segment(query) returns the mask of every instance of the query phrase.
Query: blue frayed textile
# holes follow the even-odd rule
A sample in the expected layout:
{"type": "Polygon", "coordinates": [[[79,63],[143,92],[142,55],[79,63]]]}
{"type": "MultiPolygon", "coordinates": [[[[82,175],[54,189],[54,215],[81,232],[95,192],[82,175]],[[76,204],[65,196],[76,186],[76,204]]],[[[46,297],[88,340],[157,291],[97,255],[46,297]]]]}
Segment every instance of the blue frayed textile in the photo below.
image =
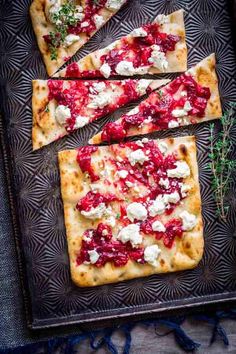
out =
{"type": "MultiPolygon", "coordinates": [[[[200,347],[201,345],[190,338],[183,329],[182,326],[186,318],[182,316],[183,317],[176,317],[156,319],[142,321],[129,323],[118,327],[107,328],[100,330],[84,332],[78,335],[64,338],[57,338],[47,341],[16,348],[14,349],[0,350],[0,354],[34,354],[38,352],[49,354],[53,354],[60,347],[60,353],[67,354],[76,354],[76,347],[84,340],[88,339],[90,343],[90,347],[95,351],[105,346],[111,354],[118,354],[118,350],[112,340],[113,333],[118,330],[122,332],[125,338],[125,344],[123,350],[123,354],[129,354],[132,346],[132,330],[137,323],[149,328],[154,326],[157,337],[173,333],[177,344],[184,350],[187,352],[192,352],[200,347]],[[161,334],[157,331],[164,327],[168,330],[164,333],[161,334]]],[[[220,323],[221,319],[231,319],[236,320],[236,310],[229,311],[219,311],[209,314],[200,314],[191,317],[197,322],[208,322],[212,327],[212,336],[209,344],[211,344],[218,338],[227,346],[230,344],[226,332],[220,323]]]]}

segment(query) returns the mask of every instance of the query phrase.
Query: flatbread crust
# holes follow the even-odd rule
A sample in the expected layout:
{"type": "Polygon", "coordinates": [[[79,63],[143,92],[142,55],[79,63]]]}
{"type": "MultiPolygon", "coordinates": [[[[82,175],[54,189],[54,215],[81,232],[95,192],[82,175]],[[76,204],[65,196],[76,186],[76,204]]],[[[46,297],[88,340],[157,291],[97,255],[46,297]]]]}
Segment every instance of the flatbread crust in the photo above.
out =
{"type": "MultiPolygon", "coordinates": [[[[209,56],[203,60],[194,67],[186,71],[193,76],[197,83],[201,85],[209,88],[211,92],[211,96],[208,101],[207,106],[205,112],[205,116],[201,118],[193,116],[187,116],[180,124],[180,126],[191,124],[191,119],[194,118],[195,124],[220,118],[222,115],[222,111],[219,91],[218,84],[218,80],[215,68],[216,66],[216,58],[214,53],[209,56]]],[[[130,136],[142,134],[146,134],[154,131],[152,124],[143,124],[143,127],[131,127],[128,131],[127,136],[130,136]]],[[[94,144],[98,144],[102,141],[101,137],[102,133],[100,132],[91,139],[88,143],[94,144]]],[[[152,93],[146,101],[151,102],[153,96],[155,101],[155,93],[152,93]]],[[[122,117],[116,121],[118,123],[122,122],[122,117]]],[[[163,96],[165,91],[165,87],[162,88],[163,96]]]]}
{"type": "MultiPolygon", "coordinates": [[[[48,34],[52,31],[54,31],[54,25],[47,19],[46,12],[49,6],[49,0],[33,0],[30,9],[30,14],[34,31],[35,33],[40,51],[42,54],[44,62],[46,66],[47,72],[50,76],[53,74],[72,56],[96,33],[119,9],[115,11],[104,8],[98,11],[98,14],[103,16],[104,22],[97,30],[93,32],[89,35],[85,33],[80,33],[80,40],[65,48],[62,45],[58,50],[58,56],[57,60],[51,60],[49,50],[47,44],[44,40],[43,36],[48,34]]],[[[83,0],[82,3],[86,2],[83,0]]]]}
{"type": "MultiPolygon", "coordinates": [[[[49,91],[48,87],[47,80],[33,80],[32,83],[33,87],[32,104],[33,121],[32,128],[32,138],[33,150],[38,149],[64,136],[69,134],[64,126],[60,125],[57,121],[55,115],[55,111],[58,105],[55,99],[49,101],[48,97],[49,91]]],[[[165,79],[163,80],[150,80],[149,88],[153,90],[159,88],[171,80],[165,79]]],[[[68,81],[64,81],[65,85],[68,81]]]]}
{"type": "MultiPolygon", "coordinates": [[[[168,34],[176,35],[180,36],[180,41],[176,43],[175,51],[167,51],[166,56],[168,63],[168,68],[165,72],[167,73],[176,72],[183,72],[187,70],[187,53],[186,38],[184,20],[184,10],[179,10],[167,16],[168,22],[161,25],[161,32],[164,32],[168,34]]],[[[79,67],[80,71],[99,70],[102,65],[100,58],[105,54],[106,54],[110,51],[111,45],[91,53],[80,60],[77,63],[79,67]]],[[[60,71],[53,76],[55,77],[66,77],[66,68],[60,71]]],[[[150,74],[157,74],[163,72],[159,69],[151,67],[148,72],[150,74]]],[[[121,41],[119,40],[113,42],[112,45],[117,48],[121,45],[121,41]]],[[[133,39],[133,35],[128,35],[127,38],[133,39]]]]}
{"type": "MultiPolygon", "coordinates": [[[[61,190],[64,207],[65,222],[70,262],[71,276],[76,285],[83,287],[94,286],[126,280],[134,278],[147,276],[152,274],[172,272],[196,267],[202,257],[204,244],[203,233],[203,226],[201,212],[201,201],[198,177],[198,167],[197,163],[195,137],[189,136],[190,137],[170,138],[162,140],[168,145],[168,154],[174,151],[177,153],[177,158],[187,162],[191,170],[191,176],[183,181],[192,187],[188,195],[170,216],[163,216],[163,222],[178,216],[182,211],[186,210],[197,217],[197,224],[193,230],[184,232],[182,239],[176,238],[175,242],[171,249],[165,247],[162,240],[157,240],[152,236],[144,236],[144,246],[152,244],[157,244],[161,249],[161,255],[158,260],[158,265],[155,267],[148,264],[141,265],[130,260],[125,266],[120,267],[116,267],[111,263],[107,263],[101,268],[91,265],[76,265],[76,258],[81,246],[82,236],[85,230],[95,228],[99,222],[106,222],[101,219],[98,221],[85,219],[76,209],[75,206],[80,199],[90,190],[90,180],[82,173],[76,160],[77,150],[70,150],[59,152],[59,162],[61,181],[61,190]]],[[[100,172],[101,161],[110,156],[114,158],[119,156],[119,145],[99,147],[97,152],[93,153],[92,163],[96,173],[100,172]]],[[[99,184],[99,190],[103,193],[109,192],[109,186],[105,185],[101,177],[99,184]]],[[[112,207],[116,212],[117,203],[113,201],[112,207]]],[[[118,231],[117,225],[113,230],[113,234],[118,231]]],[[[106,171],[109,171],[109,167],[106,161],[106,171]]],[[[132,201],[132,195],[127,197],[132,201]]]]}

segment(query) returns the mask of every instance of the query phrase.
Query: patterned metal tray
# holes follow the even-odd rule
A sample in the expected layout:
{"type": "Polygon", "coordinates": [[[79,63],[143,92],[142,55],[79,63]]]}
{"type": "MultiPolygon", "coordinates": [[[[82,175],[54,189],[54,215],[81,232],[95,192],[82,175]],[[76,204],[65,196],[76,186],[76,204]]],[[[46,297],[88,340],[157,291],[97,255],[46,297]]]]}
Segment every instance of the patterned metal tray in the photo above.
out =
{"type": "MultiPolygon", "coordinates": [[[[87,143],[88,140],[111,116],[94,123],[71,136],[38,151],[32,153],[31,138],[31,79],[48,78],[35,40],[28,14],[30,0],[1,0],[0,5],[0,66],[1,107],[4,117],[1,129],[2,142],[17,248],[29,326],[36,328],[151,313],[227,300],[236,299],[236,209],[236,186],[228,196],[232,208],[227,221],[222,223],[217,220],[210,185],[210,175],[205,168],[208,161],[208,153],[207,138],[209,134],[209,124],[204,124],[175,131],[174,136],[190,134],[195,134],[198,139],[198,158],[204,219],[205,251],[203,259],[197,269],[166,275],[160,275],[94,288],[80,289],[73,285],[70,278],[62,204],[60,193],[57,152],[63,149],[73,148],[87,143]]],[[[151,20],[159,13],[169,13],[183,7],[186,11],[187,42],[189,50],[188,66],[195,64],[213,51],[217,53],[217,71],[219,76],[221,97],[224,110],[228,108],[230,101],[236,101],[236,64],[231,35],[231,20],[227,0],[129,0],[127,5],[81,50],[78,57],[103,46],[127,33],[133,28],[151,20]]],[[[167,136],[168,132],[152,134],[152,137],[167,136]]],[[[114,119],[120,114],[122,110],[112,115],[114,119]]]]}

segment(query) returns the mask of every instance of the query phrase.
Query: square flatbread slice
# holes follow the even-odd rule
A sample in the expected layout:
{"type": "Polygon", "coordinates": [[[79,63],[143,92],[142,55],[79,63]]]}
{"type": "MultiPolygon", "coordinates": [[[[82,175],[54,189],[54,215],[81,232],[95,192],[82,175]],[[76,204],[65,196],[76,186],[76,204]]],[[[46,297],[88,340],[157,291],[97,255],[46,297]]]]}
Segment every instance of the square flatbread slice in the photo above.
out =
{"type": "Polygon", "coordinates": [[[70,150],[59,152],[59,163],[62,195],[72,280],[79,286],[86,287],[112,283],[153,274],[170,272],[188,269],[196,267],[202,257],[203,251],[203,230],[195,138],[189,136],[174,139],[154,140],[144,139],[140,141],[101,147],[85,146],[76,150],[70,150]]]}
{"type": "Polygon", "coordinates": [[[218,81],[215,69],[216,62],[214,53],[208,57],[182,75],[159,90],[153,93],[139,105],[116,121],[105,125],[102,131],[96,135],[91,139],[90,143],[97,144],[103,141],[119,141],[129,136],[150,133],[156,131],[174,128],[191,124],[199,123],[215,119],[220,118],[222,114],[220,98],[218,87],[218,81]]]}
{"type": "Polygon", "coordinates": [[[37,40],[48,74],[52,75],[92,37],[122,6],[128,0],[118,0],[115,2],[111,0],[102,0],[96,2],[92,0],[78,0],[74,1],[70,0],[33,0],[30,11],[33,27],[37,40]]]}
{"type": "Polygon", "coordinates": [[[166,84],[169,80],[145,80],[147,79],[136,80],[128,79],[120,81],[118,80],[114,81],[108,80],[104,81],[88,80],[71,81],[59,80],[33,80],[33,87],[32,105],[33,115],[32,140],[34,150],[46,145],[68,134],[69,134],[95,120],[115,111],[125,105],[138,99],[144,95],[166,84]]]}
{"type": "Polygon", "coordinates": [[[104,48],[96,51],[86,56],[77,62],[73,62],[64,69],[58,72],[55,76],[72,78],[77,77],[103,77],[107,78],[118,75],[127,76],[176,72],[182,72],[187,70],[187,52],[184,21],[183,10],[179,10],[169,15],[158,15],[154,22],[145,25],[132,31],[130,34],[116,41],[104,48]]]}

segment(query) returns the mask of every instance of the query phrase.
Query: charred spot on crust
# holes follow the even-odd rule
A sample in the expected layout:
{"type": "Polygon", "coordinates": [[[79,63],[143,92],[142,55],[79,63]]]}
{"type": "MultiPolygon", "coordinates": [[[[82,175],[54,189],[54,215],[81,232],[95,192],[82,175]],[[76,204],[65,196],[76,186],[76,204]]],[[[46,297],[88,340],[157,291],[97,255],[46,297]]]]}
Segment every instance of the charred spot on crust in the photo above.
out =
{"type": "Polygon", "coordinates": [[[191,248],[191,244],[188,242],[186,242],[185,247],[185,248],[190,249],[191,248]]]}
{"type": "Polygon", "coordinates": [[[187,156],[187,151],[188,153],[186,145],[182,144],[180,146],[180,152],[185,156],[187,156]]]}
{"type": "Polygon", "coordinates": [[[160,261],[160,265],[163,266],[164,266],[165,262],[164,259],[161,259],[160,261]]]}
{"type": "Polygon", "coordinates": [[[168,142],[171,146],[174,142],[174,138],[169,138],[168,141],[168,142]]]}

